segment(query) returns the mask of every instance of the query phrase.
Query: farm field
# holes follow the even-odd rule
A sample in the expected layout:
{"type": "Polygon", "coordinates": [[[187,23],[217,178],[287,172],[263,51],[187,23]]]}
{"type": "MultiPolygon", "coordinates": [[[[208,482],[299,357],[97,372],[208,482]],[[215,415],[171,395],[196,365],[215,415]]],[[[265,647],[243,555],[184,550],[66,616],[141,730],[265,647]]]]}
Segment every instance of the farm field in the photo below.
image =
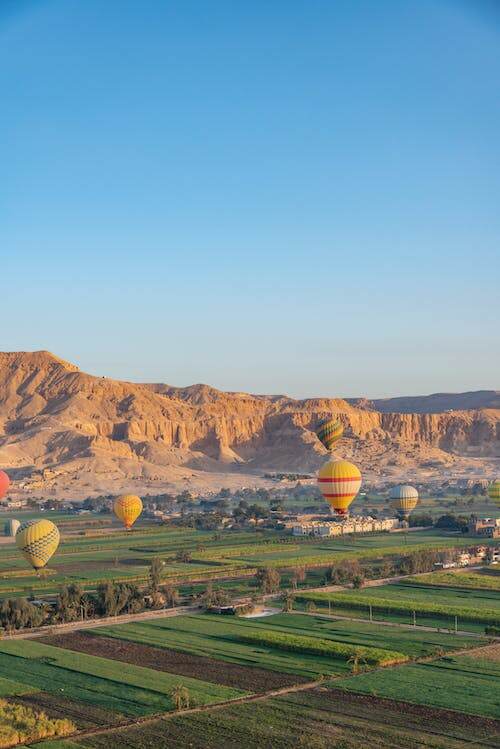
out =
{"type": "Polygon", "coordinates": [[[201,614],[99,628],[91,631],[97,641],[101,638],[115,638],[157,648],[166,648],[202,657],[209,653],[211,657],[245,666],[254,666],[313,679],[320,675],[349,673],[348,655],[331,656],[327,657],[304,652],[291,652],[276,646],[243,641],[245,636],[254,635],[263,639],[267,633],[283,633],[296,637],[316,638],[357,648],[373,648],[397,652],[411,658],[426,656],[463,647],[477,645],[477,640],[469,640],[449,634],[421,632],[410,630],[394,630],[383,625],[328,620],[301,614],[279,614],[258,619],[248,619],[201,614]]]}
{"type": "Polygon", "coordinates": [[[480,590],[492,590],[500,593],[500,568],[495,566],[491,566],[476,570],[468,570],[464,568],[453,570],[438,571],[412,578],[405,579],[404,584],[417,586],[428,585],[450,588],[480,590]]]}
{"type": "Polygon", "coordinates": [[[336,682],[336,687],[341,686],[350,691],[365,693],[374,696],[451,709],[470,714],[481,715],[500,720],[500,694],[498,688],[500,676],[500,661],[489,657],[482,657],[479,650],[470,655],[447,656],[435,661],[402,666],[389,672],[380,671],[363,674],[336,682]]]}
{"type": "Polygon", "coordinates": [[[493,590],[470,590],[452,589],[429,585],[408,585],[402,583],[367,588],[360,590],[337,593],[320,592],[300,593],[297,600],[302,606],[311,601],[326,612],[329,601],[332,613],[368,618],[370,604],[375,619],[408,623],[413,622],[413,611],[416,611],[417,624],[435,627],[453,628],[455,623],[454,616],[458,616],[458,628],[475,632],[484,631],[484,626],[500,620],[500,592],[493,590]]]}
{"type": "MultiPolygon", "coordinates": [[[[171,691],[179,681],[175,675],[116,661],[54,647],[34,640],[19,641],[4,641],[0,643],[0,676],[5,680],[2,684],[4,695],[20,693],[24,694],[42,692],[64,697],[82,703],[86,703],[122,716],[140,716],[172,709],[171,691]]],[[[183,682],[198,705],[228,699],[245,693],[239,690],[195,679],[184,678],[183,682]]]]}
{"type": "Polygon", "coordinates": [[[307,585],[323,582],[324,570],[343,559],[378,560],[385,556],[398,556],[418,549],[441,548],[470,545],[470,541],[461,534],[451,535],[428,532],[401,534],[384,533],[338,539],[317,540],[306,538],[292,538],[283,532],[270,530],[209,532],[183,528],[140,524],[130,533],[117,530],[100,532],[85,530],[88,520],[69,515],[73,530],[81,526],[83,535],[65,533],[65,523],[61,523],[62,541],[56,554],[42,575],[35,575],[12,543],[0,544],[0,597],[55,595],[62,585],[78,582],[87,590],[94,590],[99,583],[109,580],[143,583],[147,581],[149,565],[154,557],[160,557],[165,563],[164,579],[184,583],[183,592],[190,592],[203,581],[213,577],[240,578],[240,589],[247,592],[253,584],[244,577],[252,576],[258,566],[274,566],[285,572],[297,566],[309,567],[307,585]],[[190,561],[178,561],[175,555],[181,551],[190,553],[190,561]]]}
{"type": "Polygon", "coordinates": [[[396,703],[383,699],[320,687],[316,689],[285,695],[251,703],[231,706],[152,722],[146,725],[123,729],[83,738],[44,742],[43,747],[49,749],[103,749],[127,747],[142,748],[156,746],[166,749],[222,749],[239,749],[252,746],[261,749],[324,749],[365,749],[369,746],[378,749],[396,748],[425,749],[464,749],[479,740],[484,747],[496,747],[500,724],[496,721],[439,709],[432,709],[418,705],[396,703]]]}

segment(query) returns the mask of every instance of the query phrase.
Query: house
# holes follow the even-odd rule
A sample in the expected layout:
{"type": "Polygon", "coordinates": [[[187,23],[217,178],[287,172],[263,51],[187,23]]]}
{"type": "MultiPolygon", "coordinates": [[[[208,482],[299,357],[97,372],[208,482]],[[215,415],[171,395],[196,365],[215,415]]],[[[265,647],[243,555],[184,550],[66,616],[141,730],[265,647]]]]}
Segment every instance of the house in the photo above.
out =
{"type": "Polygon", "coordinates": [[[494,538],[500,538],[500,518],[482,518],[472,517],[468,525],[468,532],[472,535],[494,538]]]}

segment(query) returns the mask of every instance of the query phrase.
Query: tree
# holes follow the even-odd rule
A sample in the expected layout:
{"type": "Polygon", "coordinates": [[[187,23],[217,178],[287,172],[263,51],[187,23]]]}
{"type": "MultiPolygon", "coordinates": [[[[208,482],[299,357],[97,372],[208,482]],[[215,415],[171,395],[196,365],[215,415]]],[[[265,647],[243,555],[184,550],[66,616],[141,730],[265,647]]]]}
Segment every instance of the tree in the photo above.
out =
{"type": "Polygon", "coordinates": [[[149,571],[150,583],[150,588],[152,592],[157,592],[160,586],[161,581],[161,577],[164,565],[164,562],[158,557],[154,557],[151,562],[149,571]]]}
{"type": "Polygon", "coordinates": [[[282,610],[284,613],[288,613],[292,612],[294,603],[295,601],[295,597],[292,591],[286,591],[283,596],[283,606],[282,610]]]}
{"type": "Polygon", "coordinates": [[[189,563],[192,559],[192,555],[190,551],[184,550],[178,550],[175,556],[176,561],[184,563],[189,563]]]}
{"type": "Polygon", "coordinates": [[[47,614],[44,608],[35,606],[24,598],[17,598],[3,600],[0,606],[0,622],[6,631],[10,632],[16,629],[30,628],[40,626],[46,618],[47,614]]]}
{"type": "Polygon", "coordinates": [[[306,577],[306,572],[304,567],[297,567],[292,570],[291,583],[293,590],[297,589],[299,582],[303,582],[306,577]]]}
{"type": "Polygon", "coordinates": [[[344,585],[353,582],[355,576],[364,575],[359,561],[356,559],[349,560],[347,559],[340,562],[335,566],[330,569],[330,579],[333,584],[339,584],[344,585]]]}
{"type": "Polygon", "coordinates": [[[281,578],[279,572],[274,568],[269,567],[265,568],[259,568],[256,575],[258,586],[263,594],[271,594],[279,590],[281,578]]]}
{"type": "Polygon", "coordinates": [[[174,704],[176,710],[179,711],[183,709],[188,709],[190,705],[190,696],[189,691],[186,687],[181,684],[177,684],[174,688],[171,693],[171,697],[174,704]]]}
{"type": "Polygon", "coordinates": [[[354,589],[359,589],[364,586],[365,579],[363,574],[356,574],[355,576],[354,574],[352,581],[352,585],[354,589]]]}
{"type": "Polygon", "coordinates": [[[165,599],[165,605],[172,608],[176,606],[179,600],[179,594],[178,590],[171,585],[167,585],[163,590],[164,595],[165,599]]]}
{"type": "Polygon", "coordinates": [[[306,605],[306,611],[309,613],[316,613],[317,609],[317,607],[314,601],[308,601],[308,603],[306,605]]]}
{"type": "Polygon", "coordinates": [[[213,606],[224,606],[228,604],[230,599],[227,591],[221,588],[213,589],[213,584],[209,582],[204,592],[199,599],[207,609],[213,606]]]}
{"type": "Polygon", "coordinates": [[[82,587],[78,584],[70,584],[72,585],[62,587],[56,600],[55,609],[55,620],[62,622],[69,622],[84,618],[84,612],[89,609],[90,600],[84,593],[82,587]]]}
{"type": "Polygon", "coordinates": [[[368,662],[363,658],[358,650],[357,650],[347,659],[347,663],[350,665],[352,674],[357,674],[360,670],[364,670],[368,662]]]}

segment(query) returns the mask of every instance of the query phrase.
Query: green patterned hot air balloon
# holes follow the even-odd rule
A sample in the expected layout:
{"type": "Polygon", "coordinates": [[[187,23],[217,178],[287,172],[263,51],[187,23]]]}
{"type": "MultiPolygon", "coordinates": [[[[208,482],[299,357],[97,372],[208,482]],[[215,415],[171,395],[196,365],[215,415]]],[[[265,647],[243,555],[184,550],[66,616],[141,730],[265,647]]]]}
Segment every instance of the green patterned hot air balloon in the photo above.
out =
{"type": "Polygon", "coordinates": [[[493,500],[498,504],[500,504],[500,479],[495,479],[488,487],[488,494],[489,498],[493,500]]]}
{"type": "Polygon", "coordinates": [[[329,417],[321,422],[316,430],[316,435],[325,448],[329,451],[331,451],[333,447],[342,437],[344,429],[340,419],[333,417],[329,417]]]}

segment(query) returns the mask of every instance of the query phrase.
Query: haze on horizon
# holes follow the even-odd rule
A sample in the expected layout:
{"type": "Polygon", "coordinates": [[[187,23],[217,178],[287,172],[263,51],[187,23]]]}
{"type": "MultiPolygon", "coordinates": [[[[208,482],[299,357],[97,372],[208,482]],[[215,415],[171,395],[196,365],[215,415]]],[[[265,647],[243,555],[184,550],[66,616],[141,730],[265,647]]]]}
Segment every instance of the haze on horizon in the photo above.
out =
{"type": "Polygon", "coordinates": [[[500,97],[500,14],[488,0],[402,0],[272,3],[134,2],[130,0],[5,0],[0,9],[0,82],[4,114],[0,121],[0,240],[3,276],[1,351],[47,349],[91,373],[122,379],[185,385],[201,381],[225,390],[310,396],[378,397],[499,388],[500,270],[500,97]]]}

